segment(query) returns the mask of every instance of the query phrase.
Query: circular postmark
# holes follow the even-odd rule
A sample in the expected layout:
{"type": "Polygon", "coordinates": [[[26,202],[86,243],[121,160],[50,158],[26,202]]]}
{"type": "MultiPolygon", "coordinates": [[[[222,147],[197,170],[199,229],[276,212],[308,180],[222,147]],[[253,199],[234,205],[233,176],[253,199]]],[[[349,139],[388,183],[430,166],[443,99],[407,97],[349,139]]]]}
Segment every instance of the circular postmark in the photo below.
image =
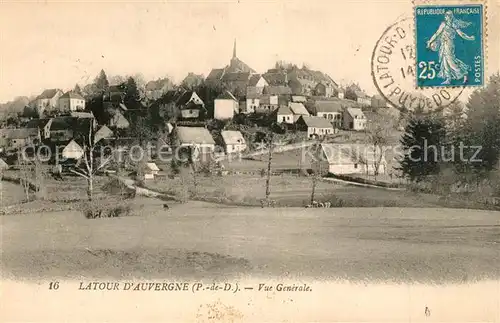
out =
{"type": "Polygon", "coordinates": [[[405,18],[388,27],[384,32],[377,42],[373,51],[371,63],[373,81],[380,95],[393,106],[403,111],[412,111],[419,110],[423,112],[439,111],[456,100],[465,89],[462,87],[436,87],[416,88],[416,67],[414,29],[414,23],[413,18],[405,18]]]}

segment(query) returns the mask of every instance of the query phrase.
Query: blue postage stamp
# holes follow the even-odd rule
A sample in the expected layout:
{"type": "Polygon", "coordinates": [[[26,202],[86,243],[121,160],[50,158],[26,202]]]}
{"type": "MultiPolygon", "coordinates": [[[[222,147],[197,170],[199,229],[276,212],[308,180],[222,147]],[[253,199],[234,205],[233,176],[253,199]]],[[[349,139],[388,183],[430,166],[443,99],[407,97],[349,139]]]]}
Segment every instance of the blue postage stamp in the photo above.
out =
{"type": "Polygon", "coordinates": [[[424,5],[415,7],[416,59],[416,74],[418,87],[482,86],[484,82],[484,70],[483,27],[483,4],[478,4],[470,5],[424,5]]]}

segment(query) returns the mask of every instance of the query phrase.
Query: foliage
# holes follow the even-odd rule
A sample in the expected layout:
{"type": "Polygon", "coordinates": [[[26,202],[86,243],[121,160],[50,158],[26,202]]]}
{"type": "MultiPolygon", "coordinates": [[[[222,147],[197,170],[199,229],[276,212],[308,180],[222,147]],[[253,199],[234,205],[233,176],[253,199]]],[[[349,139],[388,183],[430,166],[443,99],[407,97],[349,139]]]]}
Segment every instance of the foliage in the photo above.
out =
{"type": "Polygon", "coordinates": [[[97,93],[103,94],[104,92],[108,90],[109,86],[109,82],[107,78],[107,76],[104,70],[101,70],[99,74],[96,78],[94,82],[97,93]]]}
{"type": "Polygon", "coordinates": [[[383,157],[384,152],[383,147],[389,143],[390,138],[395,122],[394,118],[389,115],[382,112],[378,112],[373,115],[371,119],[366,125],[365,131],[368,143],[373,146],[374,154],[373,162],[374,172],[375,177],[379,174],[379,170],[383,157]]]}
{"type": "Polygon", "coordinates": [[[426,176],[438,174],[440,169],[440,164],[442,160],[441,149],[444,146],[446,133],[443,119],[437,116],[430,115],[424,116],[414,115],[409,121],[401,140],[402,147],[404,152],[404,156],[400,162],[400,169],[404,175],[408,177],[412,180],[419,181],[423,180],[426,176]]]}

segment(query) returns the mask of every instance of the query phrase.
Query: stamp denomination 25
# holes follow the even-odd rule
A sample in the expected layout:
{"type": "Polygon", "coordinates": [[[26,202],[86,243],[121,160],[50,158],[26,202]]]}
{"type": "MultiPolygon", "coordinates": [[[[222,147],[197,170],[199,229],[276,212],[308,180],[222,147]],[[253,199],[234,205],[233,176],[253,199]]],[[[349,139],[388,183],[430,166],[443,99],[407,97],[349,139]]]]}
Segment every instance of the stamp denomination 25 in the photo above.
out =
{"type": "Polygon", "coordinates": [[[463,91],[464,87],[446,88],[430,88],[432,87],[420,88],[416,87],[415,78],[418,72],[415,66],[416,58],[414,31],[414,23],[412,18],[407,18],[399,21],[388,27],[377,42],[372,55],[372,75],[374,83],[381,95],[396,108],[405,111],[421,110],[425,112],[438,110],[450,104],[456,100],[463,91]]]}
{"type": "Polygon", "coordinates": [[[478,3],[473,5],[418,5],[414,7],[415,22],[417,86],[422,87],[482,86],[484,82],[483,24],[483,5],[478,3]]]}

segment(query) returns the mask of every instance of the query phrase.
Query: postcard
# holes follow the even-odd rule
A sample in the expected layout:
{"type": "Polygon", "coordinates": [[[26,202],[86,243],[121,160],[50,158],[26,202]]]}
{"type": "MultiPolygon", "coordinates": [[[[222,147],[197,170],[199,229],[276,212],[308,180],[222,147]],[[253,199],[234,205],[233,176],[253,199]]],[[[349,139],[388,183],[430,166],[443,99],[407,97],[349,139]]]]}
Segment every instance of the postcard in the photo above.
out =
{"type": "Polygon", "coordinates": [[[448,0],[326,1],[322,0],[220,1],[1,1],[0,6],[0,274],[1,322],[500,322],[500,2],[493,0],[448,0]]]}

